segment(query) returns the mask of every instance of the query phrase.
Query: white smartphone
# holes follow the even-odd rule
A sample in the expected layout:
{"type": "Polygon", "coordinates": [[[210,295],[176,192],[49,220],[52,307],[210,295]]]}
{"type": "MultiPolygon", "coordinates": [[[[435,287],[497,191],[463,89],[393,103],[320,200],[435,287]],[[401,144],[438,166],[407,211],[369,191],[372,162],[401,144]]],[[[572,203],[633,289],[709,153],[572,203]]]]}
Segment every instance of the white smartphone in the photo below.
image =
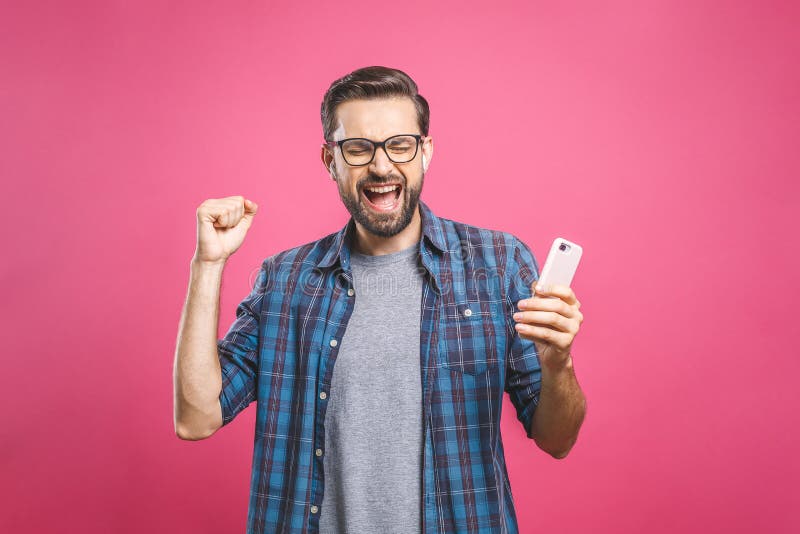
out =
{"type": "Polygon", "coordinates": [[[550,285],[554,284],[570,286],[578,266],[582,253],[582,247],[561,237],[557,237],[553,242],[544,265],[542,269],[538,280],[535,285],[541,284],[545,289],[550,285]]]}

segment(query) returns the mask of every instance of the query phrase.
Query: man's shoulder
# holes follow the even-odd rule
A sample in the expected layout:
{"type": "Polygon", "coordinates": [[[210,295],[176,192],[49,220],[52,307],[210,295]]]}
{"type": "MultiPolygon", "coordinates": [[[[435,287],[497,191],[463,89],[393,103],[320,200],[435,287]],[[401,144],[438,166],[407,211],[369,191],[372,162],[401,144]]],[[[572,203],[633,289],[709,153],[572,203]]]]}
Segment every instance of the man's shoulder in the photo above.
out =
{"type": "Polygon", "coordinates": [[[529,247],[515,234],[507,231],[479,226],[444,217],[438,217],[443,230],[447,237],[448,245],[452,252],[468,247],[484,253],[510,255],[512,258],[519,249],[530,251],[529,247]]]}
{"type": "Polygon", "coordinates": [[[499,280],[504,280],[507,285],[511,283],[519,277],[528,284],[538,277],[539,265],[531,248],[520,238],[512,232],[483,227],[443,217],[438,217],[443,230],[447,237],[448,247],[451,260],[459,260],[465,270],[486,269],[496,273],[499,280]]]}

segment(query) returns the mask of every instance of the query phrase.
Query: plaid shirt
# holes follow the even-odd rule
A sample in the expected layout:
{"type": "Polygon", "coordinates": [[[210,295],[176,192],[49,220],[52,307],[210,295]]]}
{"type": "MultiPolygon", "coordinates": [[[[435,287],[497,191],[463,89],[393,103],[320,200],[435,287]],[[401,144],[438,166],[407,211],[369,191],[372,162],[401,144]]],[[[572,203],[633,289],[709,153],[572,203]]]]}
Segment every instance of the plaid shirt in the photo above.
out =
{"type": "MultiPolygon", "coordinates": [[[[512,316],[519,299],[531,297],[531,286],[540,272],[531,250],[512,234],[479,228],[435,216],[424,202],[419,203],[423,229],[419,255],[424,277],[421,306],[421,376],[424,431],[422,518],[424,533],[519,532],[500,432],[503,391],[508,391],[517,416],[529,434],[541,387],[541,371],[534,343],[515,334],[512,316]]],[[[255,438],[247,528],[248,533],[318,532],[324,491],[324,423],[334,364],[354,303],[349,247],[355,224],[351,218],[342,230],[316,241],[265,258],[251,292],[237,305],[235,321],[218,344],[223,383],[220,399],[225,426],[254,399],[257,403],[255,438]]]]}

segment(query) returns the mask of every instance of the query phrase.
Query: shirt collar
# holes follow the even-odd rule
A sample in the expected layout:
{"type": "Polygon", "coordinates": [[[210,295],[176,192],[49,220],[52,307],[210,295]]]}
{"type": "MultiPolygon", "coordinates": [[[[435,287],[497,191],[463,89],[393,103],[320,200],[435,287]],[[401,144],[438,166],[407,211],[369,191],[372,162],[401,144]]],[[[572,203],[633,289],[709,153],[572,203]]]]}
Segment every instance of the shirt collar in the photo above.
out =
{"type": "MultiPolygon", "coordinates": [[[[317,266],[323,268],[331,267],[338,259],[343,268],[349,268],[350,246],[355,230],[355,220],[351,217],[343,228],[335,234],[330,245],[317,266]]],[[[421,217],[422,235],[420,241],[420,254],[422,254],[425,238],[432,244],[435,249],[441,252],[447,251],[446,235],[444,231],[440,220],[421,199],[418,203],[421,217]]]]}

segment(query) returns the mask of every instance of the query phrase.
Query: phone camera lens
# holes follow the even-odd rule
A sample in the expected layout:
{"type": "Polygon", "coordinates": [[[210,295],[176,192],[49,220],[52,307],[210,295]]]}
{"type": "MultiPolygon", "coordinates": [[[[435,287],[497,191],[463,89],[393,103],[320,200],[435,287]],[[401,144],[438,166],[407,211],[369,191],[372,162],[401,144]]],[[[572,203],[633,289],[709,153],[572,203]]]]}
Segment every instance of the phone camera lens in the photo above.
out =
{"type": "Polygon", "coordinates": [[[559,249],[562,251],[568,250],[567,249],[567,245],[563,243],[559,245],[559,249]]]}

